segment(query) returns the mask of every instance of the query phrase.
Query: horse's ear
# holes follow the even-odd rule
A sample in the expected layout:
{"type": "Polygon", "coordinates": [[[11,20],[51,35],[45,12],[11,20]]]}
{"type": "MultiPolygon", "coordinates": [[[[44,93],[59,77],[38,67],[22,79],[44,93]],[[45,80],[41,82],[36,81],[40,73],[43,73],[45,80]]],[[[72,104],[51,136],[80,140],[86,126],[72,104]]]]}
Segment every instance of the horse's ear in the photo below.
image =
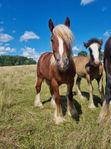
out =
{"type": "Polygon", "coordinates": [[[103,40],[101,40],[103,39],[99,40],[100,45],[104,44],[103,43],[103,40]]]}
{"type": "Polygon", "coordinates": [[[70,27],[70,20],[68,16],[65,21],[65,25],[68,27],[70,27]]]}
{"type": "Polygon", "coordinates": [[[48,21],[50,31],[52,32],[52,31],[54,27],[54,25],[52,19],[49,19],[49,23],[48,21]]]}
{"type": "Polygon", "coordinates": [[[88,43],[87,42],[83,42],[83,43],[86,49],[87,47],[88,49],[88,43]]]}

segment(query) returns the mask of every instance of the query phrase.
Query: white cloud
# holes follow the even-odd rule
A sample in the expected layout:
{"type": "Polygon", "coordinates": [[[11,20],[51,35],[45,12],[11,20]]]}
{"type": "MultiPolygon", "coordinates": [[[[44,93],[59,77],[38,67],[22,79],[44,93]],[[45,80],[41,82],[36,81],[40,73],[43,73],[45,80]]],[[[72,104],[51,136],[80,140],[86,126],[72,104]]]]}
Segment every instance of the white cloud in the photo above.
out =
{"type": "Polygon", "coordinates": [[[33,32],[31,31],[25,31],[25,33],[20,37],[20,41],[27,41],[33,39],[40,39],[40,37],[33,32]]]}
{"type": "Polygon", "coordinates": [[[75,46],[72,48],[73,52],[80,52],[80,48],[79,48],[76,46],[75,46]]]}
{"type": "Polygon", "coordinates": [[[3,32],[4,30],[4,28],[2,27],[0,27],[0,32],[3,32]]]}
{"type": "Polygon", "coordinates": [[[89,4],[95,1],[96,0],[81,0],[81,5],[85,5],[84,6],[89,4]]]}
{"type": "Polygon", "coordinates": [[[5,46],[10,46],[10,43],[5,43],[5,46]]]}
{"type": "Polygon", "coordinates": [[[14,48],[4,46],[0,46],[0,55],[5,54],[12,52],[15,52],[17,50],[14,48]]]}
{"type": "Polygon", "coordinates": [[[38,54],[35,50],[35,48],[27,47],[23,48],[22,47],[23,54],[22,55],[26,57],[31,58],[37,61],[40,55],[41,54],[38,54]]]}
{"type": "Polygon", "coordinates": [[[13,38],[13,37],[8,34],[2,33],[0,33],[0,42],[4,42],[2,43],[8,42],[14,39],[13,38]]]}
{"type": "Polygon", "coordinates": [[[107,37],[111,36],[111,29],[107,30],[106,32],[104,32],[103,36],[107,37]]]}
{"type": "Polygon", "coordinates": [[[0,42],[0,46],[4,44],[0,42]]]}
{"type": "Polygon", "coordinates": [[[75,46],[72,48],[74,56],[77,56],[78,54],[81,50],[79,49],[82,49],[77,47],[77,46],[75,46]]]}

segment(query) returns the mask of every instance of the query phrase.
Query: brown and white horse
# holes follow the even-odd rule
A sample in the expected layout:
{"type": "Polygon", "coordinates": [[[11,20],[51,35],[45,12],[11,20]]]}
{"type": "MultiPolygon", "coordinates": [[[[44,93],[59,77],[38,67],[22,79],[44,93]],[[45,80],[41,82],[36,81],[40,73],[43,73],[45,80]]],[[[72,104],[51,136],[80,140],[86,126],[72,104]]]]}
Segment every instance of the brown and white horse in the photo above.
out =
{"type": "Polygon", "coordinates": [[[56,124],[62,123],[64,119],[63,116],[61,105],[61,100],[59,92],[59,85],[63,84],[63,83],[67,84],[67,109],[69,113],[73,116],[77,116],[77,112],[75,107],[73,103],[73,97],[72,90],[74,82],[75,70],[75,69],[72,57],[72,47],[73,35],[70,29],[69,30],[70,22],[70,21],[68,17],[67,17],[64,25],[62,24],[58,25],[54,27],[54,25],[51,19],[49,21],[49,26],[51,33],[51,42],[52,52],[48,52],[41,55],[38,61],[37,70],[37,74],[36,93],[37,93],[34,104],[37,107],[42,107],[42,103],[40,100],[40,95],[41,87],[43,80],[47,80],[46,81],[49,86],[50,90],[50,92],[55,102],[55,110],[54,119],[56,124]]]}
{"type": "Polygon", "coordinates": [[[97,38],[93,38],[88,41],[89,42],[84,43],[84,46],[89,49],[90,55],[90,57],[86,56],[87,57],[83,56],[77,56],[73,58],[74,60],[75,65],[76,69],[77,78],[76,80],[76,84],[77,92],[80,97],[81,98],[83,99],[84,98],[81,93],[80,86],[81,80],[82,78],[86,78],[87,81],[89,86],[89,95],[90,93],[89,99],[90,101],[89,108],[95,108],[94,102],[93,99],[93,91],[92,80],[95,79],[96,79],[98,83],[98,87],[102,100],[104,96],[103,87],[103,67],[101,62],[100,61],[100,51],[102,44],[102,40],[96,39],[97,38]]]}
{"type": "Polygon", "coordinates": [[[105,95],[103,104],[99,117],[98,121],[99,123],[103,121],[110,120],[111,120],[111,107],[110,103],[111,99],[111,38],[110,36],[105,45],[104,54],[104,66],[106,74],[106,82],[105,95]]]}

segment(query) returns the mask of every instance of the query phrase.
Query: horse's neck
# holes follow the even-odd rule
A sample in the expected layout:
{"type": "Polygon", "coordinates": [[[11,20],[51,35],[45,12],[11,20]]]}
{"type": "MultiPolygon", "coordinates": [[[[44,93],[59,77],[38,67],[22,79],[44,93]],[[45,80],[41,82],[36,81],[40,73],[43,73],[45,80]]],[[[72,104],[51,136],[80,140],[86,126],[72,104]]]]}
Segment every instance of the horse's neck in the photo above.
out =
{"type": "MultiPolygon", "coordinates": [[[[70,74],[71,72],[72,75],[75,74],[75,66],[73,61],[73,57],[70,57],[69,62],[69,68],[68,69],[64,71],[60,71],[57,67],[56,62],[55,65],[56,71],[58,71],[60,75],[67,74],[71,75],[70,74]]],[[[53,66],[54,66],[54,65],[53,64],[53,66]]]]}
{"type": "Polygon", "coordinates": [[[97,73],[98,75],[98,72],[100,76],[103,72],[103,66],[101,62],[98,66],[96,66],[91,63],[90,64],[90,60],[86,65],[86,67],[85,67],[87,72],[90,73],[95,73],[96,74],[97,73]]]}

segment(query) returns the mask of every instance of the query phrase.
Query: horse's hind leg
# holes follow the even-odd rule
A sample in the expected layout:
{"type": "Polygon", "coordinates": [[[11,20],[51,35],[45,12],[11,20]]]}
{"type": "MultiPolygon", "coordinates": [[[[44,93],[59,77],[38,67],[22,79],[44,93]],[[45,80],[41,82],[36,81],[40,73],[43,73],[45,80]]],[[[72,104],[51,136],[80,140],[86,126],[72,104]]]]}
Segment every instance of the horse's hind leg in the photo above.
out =
{"type": "Polygon", "coordinates": [[[73,118],[77,118],[78,117],[78,113],[74,104],[73,100],[72,87],[73,89],[74,80],[72,80],[67,86],[67,109],[68,115],[72,116],[73,118]]]}
{"type": "Polygon", "coordinates": [[[41,101],[40,100],[40,95],[41,87],[43,80],[42,78],[38,77],[37,82],[35,87],[36,89],[36,95],[34,103],[35,108],[36,107],[41,107],[42,109],[43,106],[41,101]]]}
{"type": "Polygon", "coordinates": [[[98,89],[103,103],[104,98],[104,94],[103,83],[103,75],[102,77],[97,79],[98,85],[98,89]]]}
{"type": "Polygon", "coordinates": [[[89,102],[90,102],[88,107],[92,109],[96,107],[95,106],[93,99],[93,91],[92,80],[91,80],[89,75],[87,75],[87,80],[89,87],[89,102]]]}
{"type": "Polygon", "coordinates": [[[61,103],[61,99],[59,93],[59,86],[58,82],[54,79],[53,78],[51,84],[52,86],[55,98],[55,104],[56,102],[55,107],[55,109],[54,120],[56,124],[59,124],[63,122],[64,120],[62,110],[61,103]]]}
{"type": "Polygon", "coordinates": [[[82,99],[84,99],[83,95],[82,95],[80,87],[81,79],[78,75],[76,81],[76,88],[78,96],[82,99]]]}
{"type": "Polygon", "coordinates": [[[55,107],[55,98],[53,90],[51,85],[49,86],[51,97],[51,103],[52,107],[55,107]]]}
{"type": "Polygon", "coordinates": [[[49,90],[51,95],[51,103],[52,107],[55,107],[55,98],[52,86],[51,87],[51,82],[47,80],[46,81],[47,85],[49,86],[49,90]]]}
{"type": "Polygon", "coordinates": [[[52,107],[55,107],[55,98],[52,86],[51,87],[51,82],[46,80],[46,82],[49,87],[50,92],[51,96],[51,103],[52,107]]]}
{"type": "Polygon", "coordinates": [[[110,117],[109,112],[110,114],[109,105],[110,107],[109,103],[110,102],[108,102],[105,100],[104,99],[103,105],[100,112],[98,119],[97,123],[98,121],[98,123],[105,122],[107,119],[108,121],[109,115],[110,117]]]}
{"type": "Polygon", "coordinates": [[[105,97],[101,111],[99,115],[98,121],[99,123],[105,121],[109,119],[111,119],[111,107],[110,103],[111,97],[111,86],[109,82],[110,82],[110,80],[106,80],[106,84],[105,93],[105,97]]]}

